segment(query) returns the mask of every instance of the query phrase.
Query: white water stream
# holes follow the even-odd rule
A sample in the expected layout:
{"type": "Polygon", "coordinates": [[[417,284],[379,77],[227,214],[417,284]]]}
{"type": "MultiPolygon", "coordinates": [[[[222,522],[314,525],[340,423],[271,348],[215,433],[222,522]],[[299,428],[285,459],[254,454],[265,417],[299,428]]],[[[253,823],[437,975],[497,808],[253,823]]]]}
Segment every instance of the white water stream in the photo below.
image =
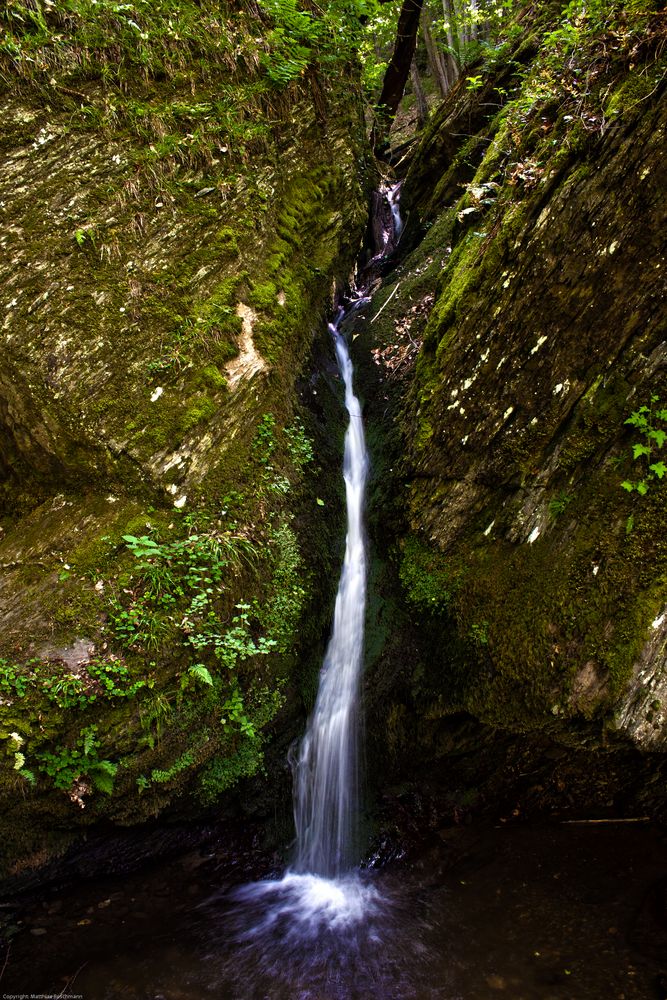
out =
{"type": "MultiPolygon", "coordinates": [[[[261,946],[264,964],[272,963],[276,945],[288,950],[316,939],[321,952],[325,938],[339,941],[350,934],[349,945],[353,948],[363,936],[374,938],[385,904],[376,888],[353,867],[358,864],[356,827],[359,813],[359,781],[358,768],[360,679],[363,662],[367,564],[363,516],[368,465],[361,408],[353,387],[353,368],[346,340],[341,329],[346,320],[368,301],[364,288],[347,308],[341,308],[335,321],[329,326],[344,387],[349,422],[345,437],[343,472],[346,490],[347,528],[345,554],[335,605],[332,633],[322,665],[317,699],[304,736],[293,758],[296,839],[293,864],[280,881],[253,882],[234,891],[231,898],[239,905],[236,940],[261,946]]],[[[385,192],[388,220],[376,258],[379,262],[394,247],[400,222],[395,187],[385,192]]]]}
{"type": "Polygon", "coordinates": [[[353,368],[346,342],[338,327],[347,315],[342,309],[336,323],[330,324],[340,371],[345,385],[345,404],[350,418],[345,438],[344,463],[348,524],[344,561],[335,604],[333,630],[322,668],[317,700],[295,763],[294,805],[297,836],[294,871],[336,877],[348,870],[354,862],[355,820],[358,813],[358,731],[359,680],[362,665],[366,590],[366,555],[363,525],[363,511],[368,462],[360,404],[353,390],[353,368]]]}
{"type": "Polygon", "coordinates": [[[392,214],[393,230],[393,242],[394,248],[399,243],[403,228],[403,222],[400,211],[400,192],[402,183],[400,182],[389,189],[386,196],[392,214]]]}
{"type": "Polygon", "coordinates": [[[345,404],[349,418],[345,439],[343,471],[346,491],[347,531],[344,560],[335,604],[333,626],[320,674],[318,695],[302,741],[292,759],[296,837],[293,864],[280,881],[250,883],[232,894],[250,919],[243,927],[236,940],[263,944],[264,955],[270,954],[278,938],[284,948],[293,948],[327,935],[338,939],[365,920],[369,927],[382,910],[379,892],[355,871],[359,804],[358,748],[360,735],[359,702],[363,657],[367,567],[363,514],[368,464],[360,402],[353,391],[353,367],[341,324],[368,300],[360,295],[348,309],[340,309],[335,322],[329,325],[345,390],[345,404]]]}

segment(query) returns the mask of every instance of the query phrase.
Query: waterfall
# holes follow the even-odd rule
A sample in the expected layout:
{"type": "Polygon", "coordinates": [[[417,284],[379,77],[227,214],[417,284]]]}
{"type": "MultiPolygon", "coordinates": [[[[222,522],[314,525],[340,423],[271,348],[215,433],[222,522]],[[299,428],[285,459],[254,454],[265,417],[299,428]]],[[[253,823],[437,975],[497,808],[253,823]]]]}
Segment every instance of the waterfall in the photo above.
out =
{"type": "Polygon", "coordinates": [[[336,324],[330,324],[340,372],[345,386],[345,405],[350,418],[345,438],[344,460],[347,512],[347,532],[345,554],[335,605],[333,629],[322,667],[316,704],[301,745],[295,767],[294,802],[297,837],[294,871],[337,877],[353,864],[354,826],[358,810],[358,718],[359,684],[363,653],[366,586],[366,554],[363,524],[364,495],[368,466],[360,404],[353,390],[353,368],[346,342],[338,328],[348,314],[342,310],[336,324]]]}
{"type": "Polygon", "coordinates": [[[394,246],[398,245],[403,229],[403,221],[401,216],[399,207],[400,197],[401,181],[388,189],[386,196],[392,214],[393,230],[393,242],[394,246]]]}
{"type": "MultiPolygon", "coordinates": [[[[347,531],[345,554],[335,605],[332,633],[324,659],[315,707],[293,764],[294,778],[294,811],[297,836],[293,872],[337,878],[354,864],[355,829],[358,812],[358,746],[359,736],[358,703],[363,656],[366,591],[366,554],[363,520],[364,499],[368,462],[360,404],[353,391],[353,367],[341,326],[352,313],[367,301],[364,287],[349,309],[340,309],[335,323],[328,325],[333,337],[339,370],[345,386],[345,404],[349,417],[345,440],[343,469],[346,489],[347,531]]],[[[381,191],[374,201],[379,222],[389,214],[388,223],[373,227],[381,233],[374,260],[381,261],[398,241],[402,228],[399,206],[400,183],[381,191]]]]}
{"type": "Polygon", "coordinates": [[[379,267],[395,246],[398,223],[397,186],[383,189],[374,200],[377,216],[373,221],[379,234],[373,259],[363,269],[362,288],[347,308],[341,308],[330,330],[345,391],[345,404],[349,418],[345,439],[343,469],[346,493],[347,527],[345,554],[335,605],[332,632],[323,663],[315,706],[304,736],[291,761],[294,774],[294,810],[297,835],[293,863],[280,880],[257,881],[234,889],[225,899],[235,907],[229,912],[230,937],[251,963],[274,975],[287,963],[298,964],[305,981],[311,968],[329,954],[337,962],[341,953],[358,955],[363,939],[377,945],[388,904],[369,879],[356,869],[356,827],[359,810],[358,764],[360,679],[363,661],[367,563],[363,518],[365,488],[369,465],[360,404],[353,390],[353,367],[342,328],[351,315],[369,301],[367,293],[379,276],[379,267]]]}

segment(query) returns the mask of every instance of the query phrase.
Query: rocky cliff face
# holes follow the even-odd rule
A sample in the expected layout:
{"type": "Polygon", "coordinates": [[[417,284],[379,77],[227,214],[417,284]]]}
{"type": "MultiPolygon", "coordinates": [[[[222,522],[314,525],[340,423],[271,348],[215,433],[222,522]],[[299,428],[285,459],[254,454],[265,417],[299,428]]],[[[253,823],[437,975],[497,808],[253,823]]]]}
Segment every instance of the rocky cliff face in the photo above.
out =
{"type": "MultiPolygon", "coordinates": [[[[85,827],[200,811],[260,769],[272,726],[288,741],[294,713],[313,696],[313,662],[338,570],[338,451],[330,443],[336,393],[327,363],[312,362],[313,334],[357,253],[366,199],[367,148],[351,70],[341,64],[327,78],[310,69],[284,89],[268,85],[272,54],[256,4],[187,4],[176,23],[158,5],[138,24],[119,11],[40,14],[15,0],[2,15],[10,41],[0,52],[3,166],[0,172],[1,256],[0,467],[2,474],[0,697],[2,875],[22,876],[72,846],[85,827]]],[[[663,752],[667,739],[664,440],[667,429],[664,305],[664,13],[648,4],[617,5],[605,25],[561,22],[561,5],[525,11],[513,42],[468,76],[435,114],[411,159],[401,198],[406,225],[391,274],[352,329],[376,466],[368,517],[376,548],[368,645],[369,752],[388,779],[438,782],[455,817],[475,802],[524,786],[524,801],[664,809],[663,752]]]]}
{"type": "MultiPolygon", "coordinates": [[[[434,117],[414,154],[403,187],[402,206],[407,224],[398,265],[357,330],[376,363],[367,368],[371,412],[394,427],[381,433],[387,459],[375,494],[397,543],[393,552],[404,595],[423,619],[419,630],[406,623],[403,640],[387,634],[377,670],[381,695],[371,687],[372,714],[396,759],[422,745],[438,756],[470,753],[470,719],[479,720],[504,748],[509,733],[526,747],[554,743],[598,753],[661,751],[667,746],[665,548],[667,505],[664,459],[667,392],[665,334],[665,188],[664,15],[655,10],[642,21],[618,24],[604,40],[582,37],[565,51],[556,23],[525,27],[511,58],[464,81],[434,117]],[[386,674],[395,676],[393,697],[386,674]]],[[[590,773],[615,766],[598,758],[590,773]]],[[[627,783],[637,778],[636,768],[628,767],[627,783]]]]}
{"type": "Polygon", "coordinates": [[[302,407],[313,391],[298,381],[336,284],[343,284],[355,255],[365,214],[365,138],[351,70],[336,66],[337,83],[311,69],[300,83],[276,89],[267,80],[269,26],[252,4],[180,4],[178,14],[157,5],[136,23],[120,7],[65,13],[12,3],[2,16],[9,41],[2,51],[1,283],[0,466],[2,470],[0,723],[3,874],[39,864],[70,842],[77,828],[105,817],[127,824],[158,813],[185,794],[205,805],[262,764],[263,732],[290,695],[293,708],[312,681],[295,651],[318,641],[326,611],[336,520],[322,505],[336,489],[320,477],[313,496],[313,439],[325,415],[302,407]]]}

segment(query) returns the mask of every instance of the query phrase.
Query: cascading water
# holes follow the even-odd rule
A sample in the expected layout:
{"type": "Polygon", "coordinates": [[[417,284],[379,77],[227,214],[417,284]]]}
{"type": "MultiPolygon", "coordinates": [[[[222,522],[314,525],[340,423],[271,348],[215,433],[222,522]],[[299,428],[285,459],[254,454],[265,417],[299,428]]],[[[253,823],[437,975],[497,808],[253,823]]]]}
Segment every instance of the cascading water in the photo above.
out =
{"type": "MultiPolygon", "coordinates": [[[[363,524],[363,511],[368,462],[360,403],[354,393],[352,361],[341,328],[347,319],[368,301],[365,287],[347,309],[341,308],[335,322],[328,327],[333,337],[339,369],[345,388],[345,405],[350,419],[345,438],[343,471],[346,488],[347,528],[345,555],[335,605],[333,629],[324,660],[316,704],[294,764],[294,788],[295,822],[297,834],[294,871],[333,878],[349,870],[354,862],[355,823],[358,812],[358,720],[359,684],[363,654],[366,593],[366,554],[363,524]]],[[[373,261],[379,262],[396,246],[402,227],[399,205],[400,183],[380,191],[378,200],[382,208],[378,215],[380,238],[373,261]]]]}
{"type": "MultiPolygon", "coordinates": [[[[358,955],[372,953],[381,941],[390,906],[371,881],[355,869],[356,824],[359,811],[358,792],[359,696],[363,656],[367,566],[363,514],[368,464],[360,403],[353,390],[353,368],[343,330],[347,320],[370,299],[365,294],[385,256],[393,250],[397,239],[394,219],[400,223],[394,187],[381,191],[382,216],[375,220],[381,235],[376,253],[366,269],[365,286],[347,308],[341,308],[334,323],[329,325],[344,386],[349,422],[345,437],[344,464],[347,510],[347,530],[345,554],[335,605],[332,633],[323,662],[315,707],[297,752],[293,755],[295,824],[297,833],[293,864],[280,880],[249,883],[225,897],[237,907],[231,912],[229,934],[237,944],[235,976],[244,961],[274,985],[289,972],[290,982],[307,982],[315,969],[351,967],[358,955]]],[[[363,977],[370,975],[379,983],[385,973],[366,958],[363,977]]],[[[321,996],[304,987],[298,996],[321,996]]]]}
{"type": "Polygon", "coordinates": [[[400,240],[403,228],[403,222],[400,211],[400,191],[402,185],[400,181],[389,189],[386,196],[392,214],[393,230],[393,245],[396,246],[400,240]]]}
{"type": "Polygon", "coordinates": [[[336,323],[330,325],[340,370],[345,386],[345,404],[350,418],[345,440],[344,465],[348,522],[345,555],[335,606],[333,630],[322,668],[316,704],[296,760],[294,793],[297,836],[294,871],[334,877],[349,869],[353,863],[354,825],[358,809],[358,693],[363,649],[366,588],[366,556],[363,523],[364,495],[368,465],[360,404],[353,390],[353,369],[347,346],[338,326],[349,313],[341,309],[336,323]]]}
{"type": "Polygon", "coordinates": [[[333,935],[329,945],[335,945],[344,931],[380,914],[380,898],[376,889],[353,870],[356,820],[358,815],[359,686],[363,655],[366,585],[366,553],[363,520],[364,498],[368,464],[360,403],[353,391],[353,366],[341,327],[368,299],[361,294],[346,309],[341,307],[335,322],[329,325],[345,390],[345,403],[349,418],[344,451],[344,478],[346,487],[347,527],[345,555],[335,605],[332,633],[324,659],[315,707],[297,753],[293,755],[295,824],[297,833],[293,865],[280,881],[254,882],[235,891],[232,897],[241,904],[247,919],[256,905],[256,919],[245,924],[237,940],[263,942],[265,957],[278,935],[282,948],[300,948],[305,940],[318,939],[320,954],[323,946],[322,935],[333,935]]]}

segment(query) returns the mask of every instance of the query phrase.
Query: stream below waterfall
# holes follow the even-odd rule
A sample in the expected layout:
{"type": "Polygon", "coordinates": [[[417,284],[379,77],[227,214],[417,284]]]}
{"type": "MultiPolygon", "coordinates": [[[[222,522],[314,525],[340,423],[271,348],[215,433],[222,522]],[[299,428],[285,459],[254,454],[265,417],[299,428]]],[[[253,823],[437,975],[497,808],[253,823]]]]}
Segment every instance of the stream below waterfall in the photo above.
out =
{"type": "MultiPolygon", "coordinates": [[[[279,923],[248,936],[248,914],[229,893],[249,876],[231,861],[224,838],[135,875],[93,880],[67,890],[52,890],[22,908],[0,989],[0,997],[36,993],[93,1000],[322,1000],[570,1000],[641,1000],[664,997],[655,984],[667,954],[667,933],[664,909],[664,835],[649,825],[538,825],[509,823],[445,828],[410,859],[367,874],[363,883],[383,902],[360,924],[301,922],[291,940],[279,923]]],[[[254,911],[258,923],[266,912],[258,902],[254,911]]],[[[329,900],[332,916],[339,901],[329,900]]]]}

